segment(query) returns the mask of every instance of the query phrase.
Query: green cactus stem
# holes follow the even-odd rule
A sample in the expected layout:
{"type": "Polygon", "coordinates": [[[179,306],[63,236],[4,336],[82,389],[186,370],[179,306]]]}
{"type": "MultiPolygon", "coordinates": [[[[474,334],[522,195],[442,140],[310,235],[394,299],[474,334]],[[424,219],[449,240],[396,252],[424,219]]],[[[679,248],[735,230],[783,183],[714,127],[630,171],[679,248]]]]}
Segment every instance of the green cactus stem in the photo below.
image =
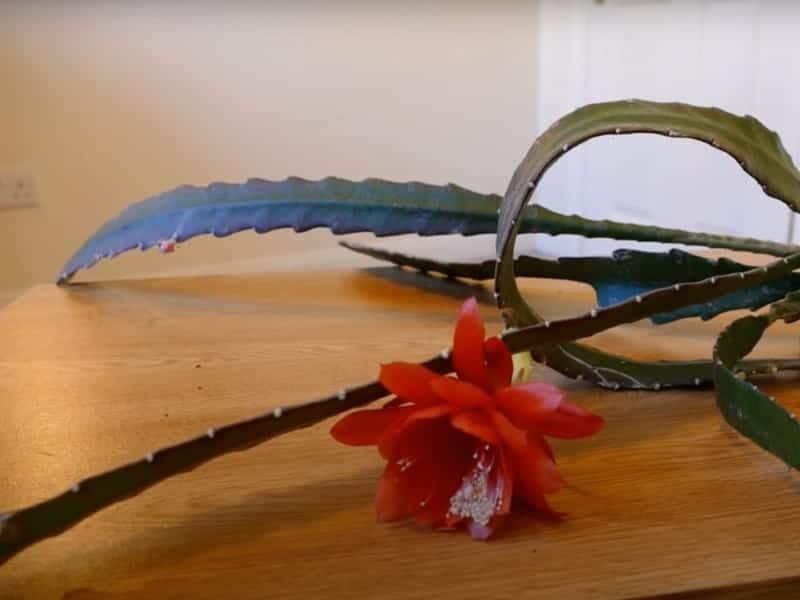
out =
{"type": "MultiPolygon", "coordinates": [[[[569,114],[553,125],[538,138],[514,173],[501,205],[498,229],[495,289],[498,303],[507,325],[518,328],[544,322],[542,318],[526,303],[517,286],[515,278],[514,245],[526,206],[540,180],[553,163],[571,149],[597,136],[642,133],[697,139],[732,156],[744,170],[760,183],[765,193],[782,201],[795,211],[800,207],[800,175],[776,134],[751,117],[740,117],[715,108],[698,107],[677,103],[660,103],[636,100],[588,105],[569,114]]],[[[601,385],[654,387],[663,385],[663,373],[637,371],[625,360],[598,354],[588,347],[578,348],[584,354],[583,358],[576,357],[574,348],[567,345],[552,347],[542,354],[548,365],[566,375],[585,377],[601,385]],[[600,365],[613,377],[598,375],[600,365]]]]}
{"type": "MultiPolygon", "coordinates": [[[[553,259],[522,255],[515,259],[514,269],[516,277],[528,277],[571,280],[587,284],[594,288],[600,306],[606,306],[652,290],[684,282],[699,281],[710,277],[745,271],[753,267],[726,258],[708,259],[675,249],[662,253],[619,249],[609,257],[564,257],[553,259]]],[[[740,290],[732,294],[720,296],[708,302],[683,308],[678,311],[653,315],[651,319],[658,325],[685,318],[698,316],[706,320],[726,311],[746,308],[756,309],[783,298],[787,293],[800,288],[800,275],[792,274],[768,284],[740,290]]],[[[340,245],[359,253],[400,266],[411,267],[426,273],[435,272],[454,278],[468,278],[480,281],[493,278],[496,264],[493,259],[475,263],[449,262],[413,256],[350,242],[342,241],[340,245]]]]}
{"type": "Polygon", "coordinates": [[[521,233],[532,232],[559,235],[569,234],[582,236],[588,238],[603,238],[701,246],[750,252],[778,256],[783,256],[800,251],[800,246],[751,238],[704,233],[697,233],[683,230],[605,220],[594,220],[575,215],[567,215],[556,212],[538,204],[525,207],[523,219],[535,225],[526,229],[520,229],[521,233]]]}
{"type": "Polygon", "coordinates": [[[776,399],[766,394],[752,383],[737,377],[736,366],[742,358],[751,352],[769,326],[779,319],[789,323],[800,319],[800,294],[794,293],[781,302],[774,304],[768,314],[741,318],[730,324],[719,337],[714,349],[715,370],[714,376],[717,404],[725,420],[739,432],[792,467],[800,470],[800,424],[795,416],[780,405],[776,399]]]}

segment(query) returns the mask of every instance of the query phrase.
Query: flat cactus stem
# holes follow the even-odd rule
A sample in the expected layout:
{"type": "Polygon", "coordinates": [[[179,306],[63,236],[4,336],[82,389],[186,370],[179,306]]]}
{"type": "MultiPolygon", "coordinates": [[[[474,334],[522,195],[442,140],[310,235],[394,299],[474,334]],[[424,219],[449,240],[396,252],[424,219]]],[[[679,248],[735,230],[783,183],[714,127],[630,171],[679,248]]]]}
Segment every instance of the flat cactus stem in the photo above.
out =
{"type": "Polygon", "coordinates": [[[764,393],[753,383],[739,379],[736,375],[736,365],[753,349],[769,326],[777,320],[792,322],[800,318],[800,296],[793,294],[786,301],[777,303],[768,314],[741,318],[729,325],[719,337],[714,349],[714,380],[718,407],[726,421],[743,435],[796,469],[800,469],[800,424],[795,416],[780,405],[776,399],[764,393]]]}
{"type": "MultiPolygon", "coordinates": [[[[555,260],[523,255],[515,259],[514,271],[516,276],[578,281],[593,286],[600,307],[608,306],[663,287],[747,270],[754,267],[723,258],[709,259],[674,249],[665,253],[618,250],[610,257],[562,257],[555,260]]],[[[741,309],[757,309],[783,298],[787,293],[800,288],[800,275],[792,274],[785,278],[718,297],[704,303],[685,307],[677,311],[652,315],[653,323],[662,324],[685,318],[698,317],[707,320],[727,311],[741,309]]],[[[403,254],[343,240],[340,245],[356,252],[381,260],[427,272],[439,273],[452,278],[468,278],[481,281],[493,278],[496,265],[495,259],[474,263],[458,262],[447,262],[403,254]]]]}
{"type": "MultiPolygon", "coordinates": [[[[0,566],[22,550],[46,538],[60,534],[94,513],[113,504],[135,496],[163,480],[194,469],[214,458],[232,452],[245,450],[284,433],[311,426],[339,413],[364,405],[386,395],[387,391],[376,380],[363,385],[347,389],[317,401],[284,408],[276,408],[261,416],[209,430],[199,437],[146,454],[139,460],[78,482],[59,495],[29,507],[14,511],[0,512],[0,566]]],[[[438,373],[448,373],[452,368],[449,358],[437,356],[423,364],[438,373]]]]}
{"type": "Polygon", "coordinates": [[[134,248],[146,249],[152,246],[173,245],[206,233],[220,237],[251,229],[263,233],[282,228],[292,228],[297,233],[324,226],[336,234],[368,232],[381,236],[415,233],[422,235],[492,233],[496,231],[499,196],[480,194],[452,184],[439,186],[416,182],[398,183],[376,179],[368,179],[358,182],[331,177],[316,181],[292,177],[282,181],[251,179],[244,183],[213,183],[206,187],[182,186],[132,205],[117,217],[107,222],[85,242],[62,269],[58,279],[59,283],[66,283],[80,270],[134,248]]]}
{"type": "Polygon", "coordinates": [[[759,285],[784,276],[800,266],[800,253],[777,260],[767,265],[746,271],[707,279],[702,281],[680,284],[646,293],[637,298],[603,308],[594,309],[582,316],[537,324],[519,329],[513,329],[503,335],[503,341],[512,353],[559,343],[563,340],[575,340],[585,338],[619,325],[636,321],[658,312],[666,312],[709,300],[722,294],[731,293],[744,287],[759,285]]]}
{"type": "MultiPolygon", "coordinates": [[[[115,218],[108,221],[80,247],[61,270],[57,282],[67,284],[79,270],[91,267],[98,262],[136,248],[143,250],[156,246],[165,252],[171,252],[177,244],[207,233],[221,238],[248,229],[262,234],[280,228],[291,228],[298,233],[320,227],[327,227],[335,234],[370,232],[380,236],[414,233],[422,235],[458,234],[469,235],[495,233],[497,229],[497,209],[502,198],[495,194],[480,194],[452,184],[440,186],[416,182],[399,183],[376,179],[355,182],[337,178],[310,181],[299,178],[289,178],[283,181],[250,180],[244,183],[213,183],[206,187],[182,186],[132,205],[115,218]]],[[[790,254],[798,249],[791,246],[750,239],[697,233],[607,221],[595,221],[561,214],[535,205],[523,214],[520,232],[545,232],[552,235],[568,233],[594,237],[622,237],[636,240],[694,244],[779,255],[790,254]]]]}
{"type": "MultiPolygon", "coordinates": [[[[784,277],[800,265],[800,254],[795,254],[762,267],[691,283],[679,284],[644,294],[633,299],[604,308],[593,309],[585,316],[557,321],[542,321],[537,324],[503,334],[503,340],[513,353],[532,349],[532,355],[536,360],[554,368],[567,376],[589,380],[602,387],[613,389],[662,389],[668,387],[684,387],[703,384],[708,381],[710,364],[706,361],[642,362],[606,353],[587,345],[564,341],[586,338],[613,327],[641,319],[656,313],[676,310],[751,286],[764,285],[771,280],[784,277]],[[561,362],[554,365],[554,359],[561,362]]],[[[796,361],[769,361],[761,365],[741,364],[738,369],[746,374],[762,373],[762,367],[772,372],[783,369],[796,369],[796,361]]]]}
{"type": "MultiPolygon", "coordinates": [[[[541,363],[552,366],[553,356],[570,361],[568,365],[558,365],[557,370],[567,376],[591,381],[602,387],[615,390],[634,389],[658,389],[670,387],[692,387],[704,385],[710,382],[713,376],[713,362],[708,360],[646,362],[608,353],[585,344],[565,343],[555,348],[539,348],[532,351],[534,359],[541,363]]],[[[396,263],[415,267],[425,271],[439,272],[478,279],[489,268],[494,269],[494,260],[487,263],[456,263],[448,264],[428,259],[411,257],[348,242],[340,242],[343,246],[380,259],[389,259],[396,263]]],[[[797,370],[798,360],[771,360],[763,362],[748,361],[740,367],[748,375],[774,372],[778,370],[797,370]]],[[[565,273],[555,261],[530,257],[520,257],[516,263],[523,266],[523,272],[528,274],[540,268],[554,276],[565,273]]],[[[725,297],[725,288],[715,288],[717,277],[708,281],[714,289],[708,289],[711,295],[719,294],[725,297]]],[[[774,284],[767,282],[754,286],[759,290],[771,289],[774,284]]],[[[739,285],[746,285],[748,280],[743,280],[735,269],[725,271],[737,273],[739,285]]],[[[609,260],[603,259],[579,258],[574,261],[609,260]]],[[[689,307],[683,306],[671,314],[679,314],[689,307]]],[[[668,286],[668,297],[672,296],[675,286],[668,286]]],[[[646,309],[642,316],[652,316],[646,309]]],[[[551,323],[543,321],[549,328],[551,323]]],[[[635,295],[633,301],[639,303],[635,295]]]]}
{"type": "MultiPolygon", "coordinates": [[[[483,281],[493,278],[496,264],[494,258],[479,262],[449,262],[401,253],[355,242],[343,240],[339,242],[340,246],[357,253],[382,261],[389,262],[397,266],[413,268],[423,272],[439,273],[448,277],[459,278],[467,278],[479,281],[483,281]]],[[[518,263],[516,269],[517,275],[532,276],[523,272],[518,263]]],[[[533,258],[537,262],[543,259],[533,258]]]]}
{"type": "MultiPolygon", "coordinates": [[[[681,244],[742,251],[775,256],[783,256],[800,251],[800,246],[751,238],[705,233],[698,233],[685,230],[619,222],[608,220],[594,220],[575,215],[564,215],[537,204],[525,208],[523,219],[535,222],[535,232],[553,235],[562,235],[567,234],[578,235],[588,238],[605,238],[674,244],[681,244]]],[[[531,232],[521,228],[520,233],[531,232]]]]}
{"type": "MultiPolygon", "coordinates": [[[[740,117],[718,109],[699,107],[677,103],[660,103],[637,100],[591,104],[572,112],[553,125],[537,139],[513,175],[501,205],[498,228],[497,249],[498,264],[495,276],[495,289],[499,306],[508,325],[514,327],[524,327],[544,321],[525,301],[516,285],[513,256],[516,237],[520,230],[520,221],[533,192],[550,166],[568,151],[598,136],[643,133],[697,139],[732,156],[748,174],[758,181],[765,193],[783,202],[793,210],[800,208],[800,175],[776,134],[751,117],[740,117]]],[[[602,356],[577,359],[568,344],[545,351],[545,358],[550,366],[567,375],[587,377],[599,383],[608,382],[608,378],[598,379],[592,364],[602,356]]],[[[614,379],[610,382],[612,386],[629,384],[644,387],[662,385],[657,374],[649,374],[647,379],[632,371],[626,361],[618,360],[613,365],[614,379]]],[[[662,307],[656,312],[666,312],[662,307]]]]}

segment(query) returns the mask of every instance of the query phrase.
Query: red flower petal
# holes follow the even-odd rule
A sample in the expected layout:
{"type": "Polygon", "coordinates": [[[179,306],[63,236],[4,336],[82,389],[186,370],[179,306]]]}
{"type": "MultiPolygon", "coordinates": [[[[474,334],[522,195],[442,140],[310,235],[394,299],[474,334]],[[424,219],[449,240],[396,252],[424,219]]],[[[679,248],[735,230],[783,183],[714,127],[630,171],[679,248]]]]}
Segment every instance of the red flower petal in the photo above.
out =
{"type": "Polygon", "coordinates": [[[490,389],[490,377],[485,362],[483,346],[485,334],[484,324],[478,312],[476,299],[472,297],[464,302],[455,329],[452,356],[453,365],[460,378],[486,389],[490,389]]]}
{"type": "Polygon", "coordinates": [[[393,454],[395,445],[400,439],[405,429],[413,425],[418,422],[439,418],[444,416],[452,412],[452,408],[446,404],[439,404],[433,406],[421,408],[414,406],[406,418],[395,421],[393,425],[386,429],[384,433],[377,442],[379,451],[382,457],[387,459],[393,454]]]}
{"type": "Polygon", "coordinates": [[[456,428],[489,444],[494,445],[499,443],[499,438],[491,422],[484,412],[475,410],[462,411],[450,416],[450,423],[456,428]]]}
{"type": "Polygon", "coordinates": [[[556,411],[561,402],[564,395],[560,389],[553,385],[540,382],[519,385],[502,389],[493,394],[497,406],[510,421],[519,429],[527,430],[536,427],[543,417],[556,411]]]}
{"type": "Polygon", "coordinates": [[[550,494],[560,489],[563,485],[563,481],[551,457],[542,445],[538,443],[530,443],[524,431],[518,429],[501,413],[495,411],[489,414],[497,431],[512,454],[515,478],[518,487],[523,493],[550,494]]]}
{"type": "Polygon", "coordinates": [[[547,415],[536,424],[535,428],[540,434],[563,439],[575,439],[589,436],[599,431],[605,424],[605,420],[601,417],[570,403],[562,402],[556,411],[547,415]]]}
{"type": "Polygon", "coordinates": [[[407,517],[409,513],[405,498],[402,493],[400,478],[396,476],[395,469],[390,468],[391,463],[385,467],[383,475],[378,484],[375,501],[376,520],[380,522],[389,522],[401,520],[407,517]]]}
{"type": "Polygon", "coordinates": [[[475,445],[475,439],[450,426],[447,419],[438,418],[415,422],[404,429],[393,446],[376,498],[376,513],[379,520],[393,520],[413,516],[420,522],[429,524],[444,523],[451,497],[460,484],[464,473],[468,471],[475,445]]]}
{"type": "Polygon", "coordinates": [[[330,432],[333,438],[342,443],[353,446],[376,445],[385,432],[398,422],[406,419],[413,411],[415,407],[400,407],[398,408],[386,408],[371,410],[361,410],[348,414],[334,424],[330,432]]]}
{"type": "Polygon", "coordinates": [[[391,392],[406,401],[421,405],[429,405],[441,402],[430,388],[430,382],[441,376],[421,365],[417,364],[401,362],[395,362],[382,365],[379,378],[381,384],[391,392]]]}
{"type": "Polygon", "coordinates": [[[455,409],[480,408],[491,409],[494,405],[492,399],[483,389],[471,383],[449,377],[439,377],[431,382],[431,387],[437,395],[455,409]]]}
{"type": "Polygon", "coordinates": [[[555,463],[555,459],[553,451],[546,439],[540,434],[536,432],[528,432],[527,436],[527,440],[529,444],[535,444],[539,445],[542,451],[555,463]]]}
{"type": "Polygon", "coordinates": [[[540,382],[521,385],[503,389],[495,393],[494,398],[498,407],[503,413],[517,428],[537,432],[541,434],[564,439],[573,439],[592,435],[603,427],[605,421],[600,417],[575,405],[562,401],[564,394],[559,388],[547,383],[540,382]]]}
{"type": "Polygon", "coordinates": [[[488,371],[494,390],[504,388],[510,384],[513,374],[513,365],[512,356],[505,345],[500,338],[495,336],[485,340],[483,348],[488,371]]]}

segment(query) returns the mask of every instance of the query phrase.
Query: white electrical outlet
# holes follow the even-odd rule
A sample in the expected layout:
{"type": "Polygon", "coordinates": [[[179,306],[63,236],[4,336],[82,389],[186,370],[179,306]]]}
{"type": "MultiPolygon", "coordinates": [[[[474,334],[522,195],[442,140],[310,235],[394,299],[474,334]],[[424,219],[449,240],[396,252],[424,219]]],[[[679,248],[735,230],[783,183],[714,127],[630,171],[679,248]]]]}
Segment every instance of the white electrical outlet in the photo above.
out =
{"type": "Polygon", "coordinates": [[[9,208],[16,208],[33,207],[37,206],[35,194],[35,185],[33,173],[29,170],[21,167],[0,167],[0,209],[9,208]]]}

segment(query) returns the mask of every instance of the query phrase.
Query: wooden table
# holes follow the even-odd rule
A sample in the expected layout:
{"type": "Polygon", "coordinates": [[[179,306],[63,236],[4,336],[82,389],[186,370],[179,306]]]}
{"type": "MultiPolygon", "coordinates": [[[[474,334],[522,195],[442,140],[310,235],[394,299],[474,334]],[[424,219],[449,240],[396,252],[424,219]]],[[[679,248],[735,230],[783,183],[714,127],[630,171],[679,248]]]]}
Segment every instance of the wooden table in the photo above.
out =
{"type": "MultiPolygon", "coordinates": [[[[566,386],[574,401],[606,416],[609,426],[593,439],[556,444],[560,467],[569,485],[552,500],[571,517],[557,526],[520,514],[497,540],[479,544],[463,534],[434,533],[410,524],[375,524],[371,500],[383,464],[374,450],[339,446],[328,437],[330,422],[222,458],[99,513],[68,532],[25,551],[0,568],[0,598],[450,598],[627,598],[696,595],[705,598],[800,597],[800,480],[797,474],[734,432],[719,417],[710,391],[608,392],[566,380],[544,369],[541,376],[566,386]]],[[[423,359],[448,344],[457,308],[466,295],[478,294],[492,332],[501,327],[488,290],[389,268],[197,278],[83,285],[64,289],[41,285],[0,311],[0,468],[0,509],[32,503],[63,490],[75,480],[142,456],[153,449],[280,405],[306,400],[375,377],[379,361],[423,359]]],[[[597,336],[597,345],[638,357],[707,357],[723,318],[710,323],[687,322],[659,330],[646,322],[597,336]]],[[[593,296],[579,285],[536,281],[525,284],[531,301],[550,317],[571,315],[592,305],[593,296]]],[[[756,354],[797,355],[797,334],[778,326],[756,354]]],[[[792,378],[766,386],[786,404],[800,406],[792,378]]]]}

